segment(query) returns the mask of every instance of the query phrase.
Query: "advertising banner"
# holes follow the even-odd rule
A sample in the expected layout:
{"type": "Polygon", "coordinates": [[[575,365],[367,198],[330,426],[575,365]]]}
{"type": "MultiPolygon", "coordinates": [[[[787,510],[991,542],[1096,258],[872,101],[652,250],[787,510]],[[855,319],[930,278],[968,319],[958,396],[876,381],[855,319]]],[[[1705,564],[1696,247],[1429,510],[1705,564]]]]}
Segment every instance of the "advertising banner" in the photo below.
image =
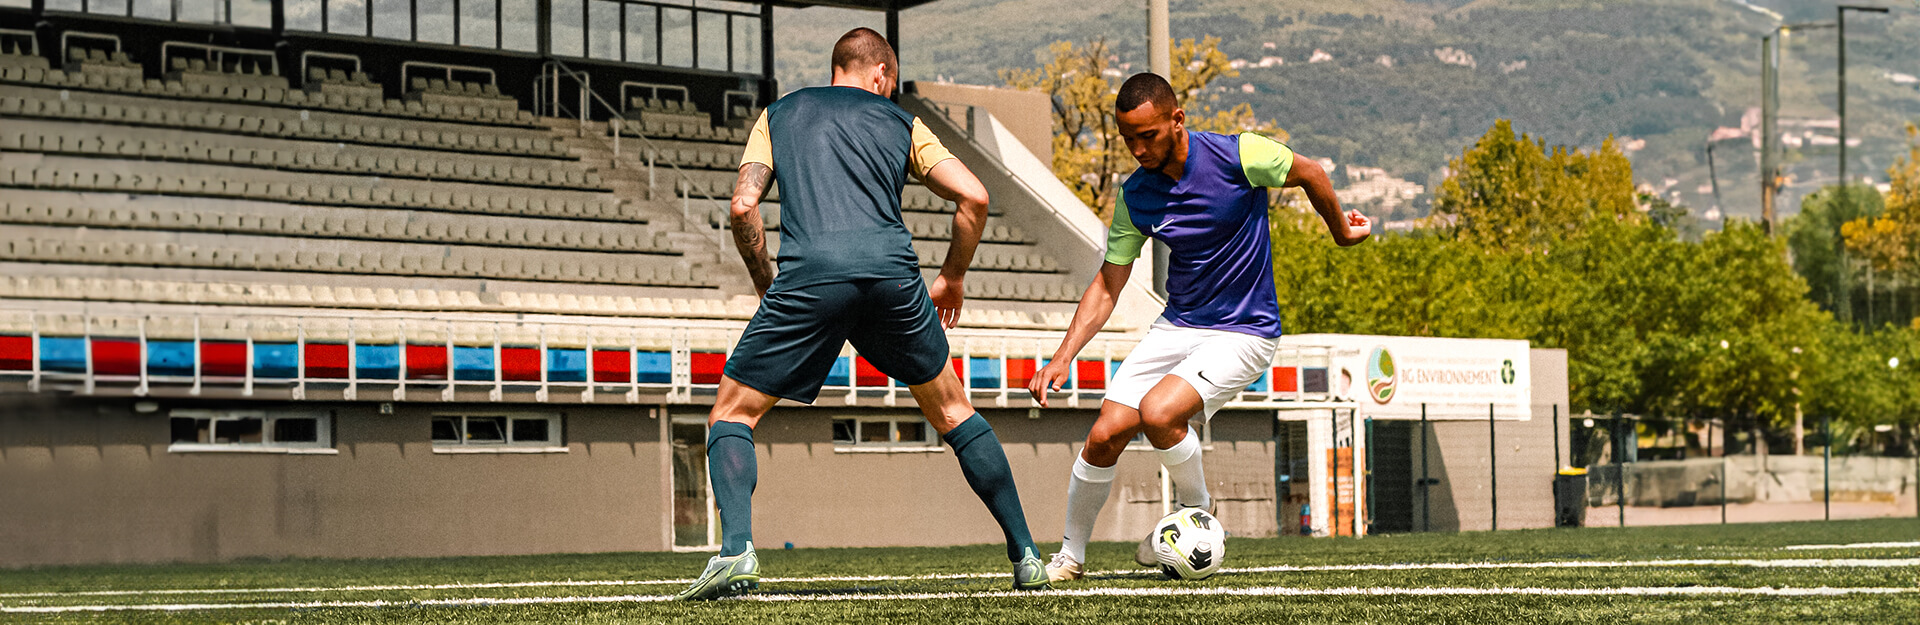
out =
{"type": "Polygon", "coordinates": [[[1496,420],[1528,420],[1531,416],[1531,381],[1529,371],[1529,344],[1524,340],[1434,338],[1327,334],[1285,335],[1282,344],[1329,348],[1329,379],[1333,396],[1359,403],[1360,417],[1382,419],[1420,419],[1423,406],[1429,419],[1487,419],[1490,405],[1496,420]]]}

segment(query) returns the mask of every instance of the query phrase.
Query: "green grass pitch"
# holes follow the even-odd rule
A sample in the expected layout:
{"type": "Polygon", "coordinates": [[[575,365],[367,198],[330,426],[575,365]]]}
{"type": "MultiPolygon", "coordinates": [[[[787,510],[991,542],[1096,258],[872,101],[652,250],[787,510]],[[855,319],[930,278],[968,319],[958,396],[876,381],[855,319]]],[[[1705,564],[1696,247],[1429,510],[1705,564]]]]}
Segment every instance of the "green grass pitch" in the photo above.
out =
{"type": "Polygon", "coordinates": [[[1367,537],[1363,539],[1230,539],[1225,573],[1199,583],[1171,581],[1131,564],[1132,544],[1096,543],[1090,553],[1091,578],[1037,595],[1009,593],[1003,548],[991,545],[941,548],[762,550],[766,584],[748,599],[695,604],[659,602],[700,569],[707,554],[646,553],[376,560],[293,560],[206,564],[67,567],[0,571],[0,622],[189,623],[684,623],[993,622],[997,623],[1534,622],[1596,623],[1847,622],[1920,622],[1920,519],[1647,528],[1603,528],[1367,537]]]}

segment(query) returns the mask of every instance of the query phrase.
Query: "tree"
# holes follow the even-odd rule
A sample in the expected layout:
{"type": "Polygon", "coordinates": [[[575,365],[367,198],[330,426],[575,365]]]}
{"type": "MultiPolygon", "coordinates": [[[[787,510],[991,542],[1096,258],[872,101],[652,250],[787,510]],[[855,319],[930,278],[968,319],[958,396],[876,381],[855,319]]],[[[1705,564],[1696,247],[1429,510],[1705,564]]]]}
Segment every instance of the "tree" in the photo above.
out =
{"type": "Polygon", "coordinates": [[[1608,137],[1596,151],[1588,152],[1557,146],[1548,151],[1545,142],[1515,134],[1510,121],[1500,120],[1473,146],[1448,163],[1450,174],[1440,187],[1435,200],[1435,211],[1455,216],[1456,231],[1463,239],[1492,250],[1521,253],[1543,253],[1595,218],[1638,219],[1637,203],[1631,177],[1631,164],[1608,137]]]}
{"type": "Polygon", "coordinates": [[[1802,201],[1801,212],[1784,223],[1793,268],[1809,285],[1811,299],[1844,321],[1853,319],[1851,262],[1846,252],[1842,230],[1845,224],[1856,219],[1879,215],[1882,211],[1879,194],[1857,188],[1849,190],[1838,186],[1829,186],[1809,195],[1802,201]]]}

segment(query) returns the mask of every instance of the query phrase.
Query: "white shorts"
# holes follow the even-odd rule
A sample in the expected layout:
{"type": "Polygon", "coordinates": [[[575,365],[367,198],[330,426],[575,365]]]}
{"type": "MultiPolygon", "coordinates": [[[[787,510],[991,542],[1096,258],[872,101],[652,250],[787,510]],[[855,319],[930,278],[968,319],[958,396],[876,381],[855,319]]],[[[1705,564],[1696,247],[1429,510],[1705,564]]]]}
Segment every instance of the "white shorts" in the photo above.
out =
{"type": "Polygon", "coordinates": [[[1179,376],[1202,396],[1204,408],[1197,418],[1203,422],[1262,375],[1271,366],[1279,341],[1243,333],[1176,326],[1162,317],[1154,322],[1143,339],[1124,360],[1108,386],[1104,399],[1137,409],[1145,395],[1167,375],[1179,376]]]}

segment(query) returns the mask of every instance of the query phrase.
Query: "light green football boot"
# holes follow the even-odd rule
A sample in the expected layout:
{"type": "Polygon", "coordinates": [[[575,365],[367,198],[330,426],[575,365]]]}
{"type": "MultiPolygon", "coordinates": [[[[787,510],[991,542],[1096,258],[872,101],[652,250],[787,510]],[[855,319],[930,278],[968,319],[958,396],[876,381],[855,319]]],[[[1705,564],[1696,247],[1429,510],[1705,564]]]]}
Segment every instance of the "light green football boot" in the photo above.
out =
{"type": "Polygon", "coordinates": [[[717,556],[710,559],[703,573],[686,589],[676,595],[675,600],[687,601],[700,600],[713,600],[757,589],[760,578],[757,558],[752,543],[748,542],[745,551],[735,557],[717,556]]]}
{"type": "Polygon", "coordinates": [[[1013,588],[1017,590],[1045,590],[1050,589],[1050,581],[1046,564],[1031,550],[1026,550],[1023,558],[1020,562],[1015,564],[1013,588]]]}

